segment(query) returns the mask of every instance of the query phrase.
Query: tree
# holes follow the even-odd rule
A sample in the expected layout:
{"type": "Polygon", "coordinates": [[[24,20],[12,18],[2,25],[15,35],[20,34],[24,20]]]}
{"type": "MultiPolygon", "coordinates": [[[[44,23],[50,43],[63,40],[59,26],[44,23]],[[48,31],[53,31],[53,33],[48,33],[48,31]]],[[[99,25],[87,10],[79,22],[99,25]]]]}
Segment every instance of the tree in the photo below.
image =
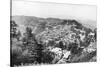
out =
{"type": "Polygon", "coordinates": [[[32,41],[33,39],[32,29],[30,27],[26,27],[26,32],[24,34],[23,41],[23,45],[27,46],[28,45],[33,44],[31,43],[35,41],[32,41]]]}
{"type": "Polygon", "coordinates": [[[19,30],[17,33],[17,40],[19,41],[21,36],[21,32],[19,30]]]}
{"type": "Polygon", "coordinates": [[[17,34],[17,30],[18,24],[17,26],[16,22],[11,20],[10,23],[11,21],[10,25],[11,29],[10,27],[10,34],[12,38],[16,38],[17,34]]]}
{"type": "MultiPolygon", "coordinates": [[[[43,52],[42,51],[44,48],[42,42],[41,44],[39,43],[38,42],[36,38],[34,33],[32,33],[32,29],[30,27],[26,27],[26,32],[24,33],[23,44],[25,47],[26,50],[28,47],[29,52],[31,52],[31,55],[34,59],[33,58],[34,61],[32,62],[36,62],[35,61],[39,63],[42,63],[42,58],[43,52]]],[[[30,57],[31,56],[28,57],[29,59],[30,57]]],[[[31,59],[31,61],[32,61],[32,60],[31,59]]]]}
{"type": "MultiPolygon", "coordinates": [[[[36,60],[39,64],[42,63],[43,50],[44,48],[42,43],[38,43],[38,42],[34,36],[35,47],[34,51],[36,54],[35,53],[35,58],[36,60]]],[[[40,40],[40,42],[41,42],[41,41],[40,40]]]]}
{"type": "Polygon", "coordinates": [[[95,27],[94,31],[95,35],[94,36],[95,40],[97,40],[97,29],[95,27]]]}
{"type": "Polygon", "coordinates": [[[22,48],[16,45],[17,46],[12,46],[11,49],[11,66],[18,65],[22,64],[21,63],[20,59],[18,58],[21,56],[22,52],[22,48]]]}

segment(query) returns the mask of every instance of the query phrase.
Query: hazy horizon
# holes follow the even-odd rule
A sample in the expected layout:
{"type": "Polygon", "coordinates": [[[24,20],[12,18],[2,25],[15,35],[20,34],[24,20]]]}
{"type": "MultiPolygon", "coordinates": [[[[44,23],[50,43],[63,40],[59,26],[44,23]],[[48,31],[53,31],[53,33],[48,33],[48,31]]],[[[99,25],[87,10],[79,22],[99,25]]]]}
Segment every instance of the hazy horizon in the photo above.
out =
{"type": "Polygon", "coordinates": [[[81,19],[79,18],[83,19],[87,19],[91,20],[96,21],[96,6],[82,5],[64,4],[51,3],[41,2],[43,3],[39,2],[33,2],[35,1],[32,2],[28,1],[30,2],[26,1],[21,1],[23,0],[19,1],[16,0],[12,1],[12,16],[17,16],[15,15],[22,16],[20,15],[27,16],[32,16],[46,18],[52,17],[53,18],[63,18],[64,19],[69,18],[74,19],[72,18],[77,19],[81,19]]]}

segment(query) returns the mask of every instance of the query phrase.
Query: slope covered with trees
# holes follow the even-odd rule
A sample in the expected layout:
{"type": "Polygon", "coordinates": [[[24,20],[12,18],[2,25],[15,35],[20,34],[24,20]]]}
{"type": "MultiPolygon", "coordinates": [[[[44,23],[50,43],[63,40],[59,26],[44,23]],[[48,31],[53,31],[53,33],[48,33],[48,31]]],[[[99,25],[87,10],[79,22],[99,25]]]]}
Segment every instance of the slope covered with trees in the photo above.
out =
{"type": "Polygon", "coordinates": [[[70,63],[83,62],[96,61],[96,44],[97,32],[96,28],[94,29],[93,29],[86,27],[81,23],[74,19],[67,19],[49,18],[43,18],[31,17],[27,17],[23,16],[25,17],[12,17],[11,22],[10,20],[11,27],[10,31],[11,39],[11,66],[15,66],[26,65],[43,64],[55,64],[70,63]],[[21,26],[25,27],[24,28],[23,30],[21,26]]]}

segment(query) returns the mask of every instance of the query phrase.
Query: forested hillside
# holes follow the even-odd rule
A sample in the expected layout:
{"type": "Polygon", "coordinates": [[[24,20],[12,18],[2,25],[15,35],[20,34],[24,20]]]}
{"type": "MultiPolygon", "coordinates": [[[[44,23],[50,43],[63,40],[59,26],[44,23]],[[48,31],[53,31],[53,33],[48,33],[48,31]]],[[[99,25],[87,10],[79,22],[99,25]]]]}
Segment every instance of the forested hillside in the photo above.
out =
{"type": "Polygon", "coordinates": [[[97,47],[96,49],[97,43],[97,28],[91,25],[91,27],[89,27],[86,25],[85,25],[79,21],[75,19],[69,19],[51,18],[41,18],[29,16],[12,16],[11,19],[10,23],[11,27],[10,26],[11,45],[11,65],[12,67],[17,66],[23,66],[39,64],[59,64],[68,63],[85,62],[92,62],[96,61],[96,53],[97,47]],[[94,28],[91,28],[92,27],[94,28]]]}

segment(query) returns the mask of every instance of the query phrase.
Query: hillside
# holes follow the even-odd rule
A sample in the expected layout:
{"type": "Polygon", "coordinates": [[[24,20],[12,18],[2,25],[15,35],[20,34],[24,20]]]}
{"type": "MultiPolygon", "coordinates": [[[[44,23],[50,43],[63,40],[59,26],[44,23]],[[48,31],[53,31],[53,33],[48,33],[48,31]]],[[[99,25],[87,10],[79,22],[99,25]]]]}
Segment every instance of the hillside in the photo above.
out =
{"type": "MultiPolygon", "coordinates": [[[[11,62],[12,66],[17,65],[17,66],[24,65],[24,66],[38,64],[57,64],[68,63],[85,62],[95,62],[96,60],[96,53],[97,49],[96,47],[97,39],[96,41],[97,36],[96,27],[95,28],[96,23],[93,27],[92,24],[89,24],[90,23],[89,20],[80,21],[80,18],[79,20],[73,19],[69,19],[51,18],[42,18],[31,16],[12,16],[12,18],[10,22],[11,24],[11,32],[10,30],[11,39],[11,57],[12,55],[11,60],[12,60],[11,62]],[[85,24],[86,22],[87,24],[85,24]]],[[[92,23],[92,21],[90,22],[92,23]]]]}
{"type": "MultiPolygon", "coordinates": [[[[62,22],[63,19],[57,18],[42,18],[31,16],[12,16],[12,20],[16,21],[16,23],[21,24],[25,24],[26,25],[30,24],[31,25],[32,24],[33,25],[38,23],[42,21],[45,22],[53,23],[54,22],[58,22],[56,23],[62,22]]],[[[96,21],[94,21],[86,19],[82,20],[84,19],[77,19],[77,21],[78,21],[84,25],[88,26],[89,27],[90,26],[94,28],[96,28],[96,21]]],[[[67,17],[66,20],[68,20],[67,17]]],[[[70,20],[71,20],[71,19],[70,18],[70,20]]]]}

